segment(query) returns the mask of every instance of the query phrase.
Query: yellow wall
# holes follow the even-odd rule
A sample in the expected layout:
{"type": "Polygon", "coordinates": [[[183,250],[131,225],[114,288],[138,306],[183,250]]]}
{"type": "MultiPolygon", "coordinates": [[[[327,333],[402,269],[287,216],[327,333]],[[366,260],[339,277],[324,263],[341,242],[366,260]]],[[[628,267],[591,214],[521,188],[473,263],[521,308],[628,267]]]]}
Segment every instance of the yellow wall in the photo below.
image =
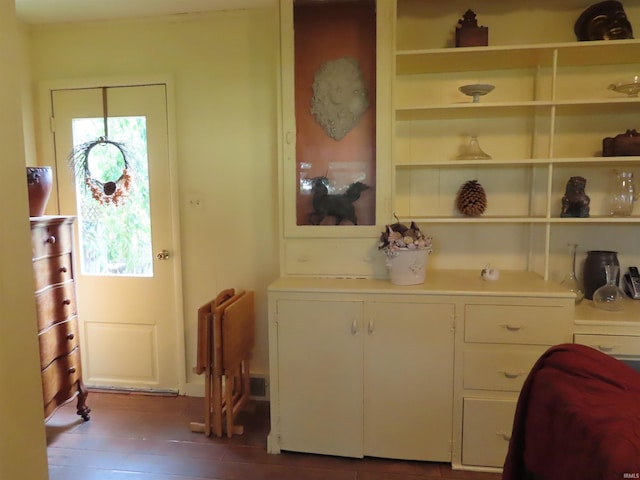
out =
{"type": "MultiPolygon", "coordinates": [[[[257,343],[251,370],[266,373],[268,369],[266,286],[278,276],[276,121],[277,26],[275,9],[242,10],[151,19],[32,27],[30,46],[32,73],[36,91],[39,83],[65,80],[159,74],[171,74],[175,81],[177,152],[180,198],[182,257],[188,393],[201,393],[202,378],[190,372],[196,356],[196,309],[221,290],[230,287],[255,290],[257,306],[257,343]],[[201,206],[197,208],[189,205],[190,198],[199,198],[201,206]]],[[[47,138],[48,130],[39,127],[38,138],[47,138]]],[[[41,158],[52,154],[40,151],[41,158]]]]}
{"type": "Polygon", "coordinates": [[[22,106],[21,101],[28,73],[25,60],[25,39],[17,28],[13,0],[0,0],[0,69],[3,73],[0,77],[0,144],[2,148],[0,159],[0,176],[2,183],[0,190],[0,223],[2,227],[0,235],[0,301],[1,309],[0,322],[0,426],[0,479],[47,479],[47,463],[34,301],[25,170],[25,147],[23,139],[22,106]]]}

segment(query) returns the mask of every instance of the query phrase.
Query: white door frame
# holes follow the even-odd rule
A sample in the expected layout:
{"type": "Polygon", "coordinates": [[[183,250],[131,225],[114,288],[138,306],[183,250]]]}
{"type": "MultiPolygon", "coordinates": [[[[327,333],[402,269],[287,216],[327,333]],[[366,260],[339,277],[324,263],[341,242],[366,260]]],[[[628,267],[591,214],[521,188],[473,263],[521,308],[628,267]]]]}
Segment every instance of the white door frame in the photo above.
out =
{"type": "MultiPolygon", "coordinates": [[[[119,77],[100,77],[80,79],[70,79],[42,82],[38,90],[38,98],[40,125],[38,136],[39,153],[41,165],[55,165],[56,160],[54,138],[51,126],[51,91],[64,89],[136,86],[141,86],[153,84],[166,84],[167,128],[171,202],[171,216],[173,228],[172,237],[173,246],[172,251],[172,261],[174,265],[173,287],[175,298],[176,338],[176,346],[178,366],[178,388],[179,394],[185,394],[186,378],[185,330],[183,300],[180,231],[179,200],[175,114],[174,79],[171,74],[163,75],[139,75],[119,77]]],[[[59,214],[59,205],[57,201],[57,180],[50,198],[55,201],[49,202],[48,209],[52,213],[59,214]]]]}

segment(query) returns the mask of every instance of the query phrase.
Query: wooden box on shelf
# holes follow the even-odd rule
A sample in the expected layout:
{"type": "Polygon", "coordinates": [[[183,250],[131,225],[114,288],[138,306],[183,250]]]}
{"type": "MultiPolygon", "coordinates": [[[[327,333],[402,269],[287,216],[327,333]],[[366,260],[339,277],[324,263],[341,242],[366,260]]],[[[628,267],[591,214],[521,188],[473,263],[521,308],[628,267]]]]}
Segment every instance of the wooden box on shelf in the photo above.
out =
{"type": "Polygon", "coordinates": [[[77,397],[77,413],[85,420],[89,420],[90,409],[86,404],[87,391],[82,379],[73,259],[73,227],[74,217],[60,216],[46,216],[44,217],[31,217],[31,235],[38,331],[42,377],[44,413],[45,418],[50,417],[58,407],[77,397]]]}

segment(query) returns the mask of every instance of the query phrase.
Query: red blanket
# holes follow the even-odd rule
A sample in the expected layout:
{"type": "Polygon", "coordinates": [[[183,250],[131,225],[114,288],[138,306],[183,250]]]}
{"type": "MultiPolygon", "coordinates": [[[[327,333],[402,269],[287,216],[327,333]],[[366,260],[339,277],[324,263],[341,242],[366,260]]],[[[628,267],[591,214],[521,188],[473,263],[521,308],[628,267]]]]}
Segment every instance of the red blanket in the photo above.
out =
{"type": "Polygon", "coordinates": [[[542,480],[582,480],[640,478],[640,375],[624,363],[587,346],[564,344],[550,348],[536,362],[524,384],[518,401],[511,440],[503,471],[502,480],[520,480],[531,477],[542,480]]]}

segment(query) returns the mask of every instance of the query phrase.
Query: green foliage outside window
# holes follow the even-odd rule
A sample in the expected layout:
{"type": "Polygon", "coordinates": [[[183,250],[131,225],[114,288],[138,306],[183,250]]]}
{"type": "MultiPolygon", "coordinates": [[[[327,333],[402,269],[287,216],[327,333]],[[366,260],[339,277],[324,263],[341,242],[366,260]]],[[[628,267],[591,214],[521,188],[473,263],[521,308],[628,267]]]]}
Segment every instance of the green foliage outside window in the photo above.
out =
{"type": "MultiPolygon", "coordinates": [[[[108,140],[124,144],[132,180],[130,190],[124,202],[120,205],[102,204],[94,199],[83,178],[76,178],[76,189],[80,234],[81,265],[83,274],[108,275],[153,276],[148,163],[147,154],[146,117],[114,117],[108,119],[108,140]]],[[[124,163],[121,152],[114,146],[107,143],[93,147],[87,160],[92,177],[104,182],[117,180],[122,174],[124,163]]],[[[104,135],[104,122],[102,118],[73,119],[73,134],[74,146],[95,140],[104,135]]]]}

